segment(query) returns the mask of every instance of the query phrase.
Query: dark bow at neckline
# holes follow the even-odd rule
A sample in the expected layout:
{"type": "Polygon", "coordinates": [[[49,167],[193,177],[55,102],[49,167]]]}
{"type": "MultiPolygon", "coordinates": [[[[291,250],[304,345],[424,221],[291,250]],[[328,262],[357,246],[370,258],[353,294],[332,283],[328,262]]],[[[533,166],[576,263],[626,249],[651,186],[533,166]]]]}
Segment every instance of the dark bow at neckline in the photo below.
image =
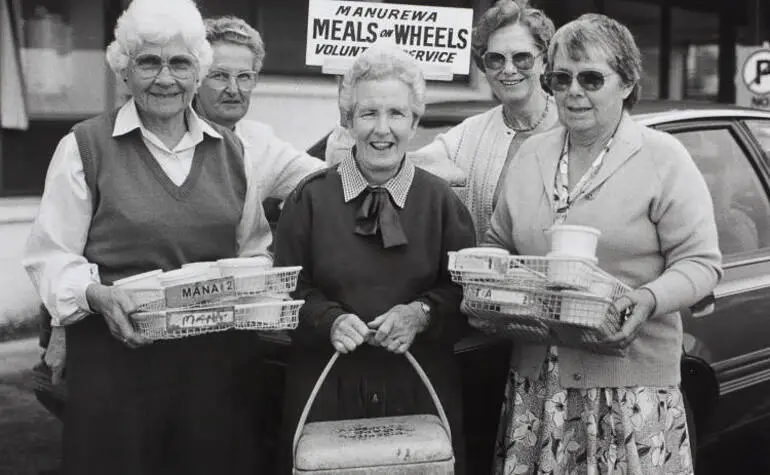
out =
{"type": "Polygon", "coordinates": [[[394,247],[407,244],[407,238],[401,225],[399,213],[387,189],[380,187],[368,187],[362,192],[363,198],[359,202],[356,212],[356,224],[355,233],[361,235],[375,235],[380,234],[384,248],[394,247]]]}

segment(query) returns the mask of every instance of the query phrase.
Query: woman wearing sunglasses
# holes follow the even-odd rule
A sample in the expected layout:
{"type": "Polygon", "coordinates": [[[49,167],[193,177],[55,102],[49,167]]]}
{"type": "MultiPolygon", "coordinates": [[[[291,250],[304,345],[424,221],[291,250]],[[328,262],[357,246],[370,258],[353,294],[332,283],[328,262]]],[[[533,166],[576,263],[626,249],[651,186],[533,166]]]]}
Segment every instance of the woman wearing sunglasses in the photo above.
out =
{"type": "Polygon", "coordinates": [[[156,269],[173,270],[186,263],[227,258],[256,247],[254,229],[242,215],[250,182],[243,165],[248,162],[242,144],[229,129],[203,121],[190,107],[194,92],[212,63],[212,51],[200,13],[192,0],[133,0],[120,17],[106,55],[110,67],[131,94],[130,100],[118,109],[77,124],[59,143],[49,167],[38,217],[31,231],[24,263],[57,329],[64,328],[66,339],[66,378],[67,404],[64,417],[62,473],[78,475],[188,473],[192,474],[251,473],[239,457],[252,447],[241,446],[244,420],[233,400],[239,353],[233,349],[231,332],[153,343],[133,330],[129,316],[137,309],[129,297],[113,281],[156,269]]]}
{"type": "MultiPolygon", "coordinates": [[[[484,13],[474,27],[472,39],[473,60],[483,72],[495,96],[501,104],[485,112],[469,118],[438,137],[434,141],[410,155],[417,165],[447,180],[453,185],[464,185],[465,189],[461,195],[472,216],[478,241],[484,237],[494,208],[500,195],[502,178],[522,143],[531,136],[551,129],[558,124],[558,114],[552,99],[542,90],[540,78],[545,66],[545,54],[555,29],[553,23],[541,10],[529,7],[526,0],[499,0],[484,13]]],[[[499,413],[508,366],[509,342],[501,341],[496,344],[474,352],[472,370],[465,375],[466,385],[483,386],[486,399],[482,401],[468,401],[465,407],[466,423],[469,431],[480,436],[468,438],[469,462],[483,474],[491,460],[495,435],[489,428],[495,426],[499,413]]]]}
{"type": "Polygon", "coordinates": [[[475,63],[484,73],[492,91],[501,104],[484,113],[469,118],[414,153],[414,160],[442,177],[448,168],[446,162],[451,162],[460,169],[466,177],[466,204],[474,220],[478,240],[482,239],[489,225],[489,221],[500,192],[500,180],[524,139],[552,128],[558,123],[558,115],[550,97],[543,91],[539,78],[544,71],[545,53],[554,31],[554,24],[541,10],[529,7],[527,0],[498,0],[474,26],[472,38],[472,52],[475,63]]]}
{"type": "Polygon", "coordinates": [[[607,350],[627,349],[625,356],[613,356],[563,347],[516,344],[498,440],[495,474],[531,474],[547,468],[553,473],[628,473],[632,474],[693,473],[683,397],[679,389],[682,325],[678,311],[711,293],[721,275],[720,256],[711,199],[704,180],[684,147],[672,136],[635,123],[628,113],[640,94],[641,54],[628,28],[605,16],[589,13],[557,30],[548,51],[548,67],[543,81],[552,90],[563,126],[524,142],[505,179],[504,189],[485,242],[523,255],[545,255],[550,247],[544,231],[555,223],[586,225],[601,230],[597,253],[599,266],[633,288],[613,304],[625,316],[620,330],[602,342],[607,350]]]}

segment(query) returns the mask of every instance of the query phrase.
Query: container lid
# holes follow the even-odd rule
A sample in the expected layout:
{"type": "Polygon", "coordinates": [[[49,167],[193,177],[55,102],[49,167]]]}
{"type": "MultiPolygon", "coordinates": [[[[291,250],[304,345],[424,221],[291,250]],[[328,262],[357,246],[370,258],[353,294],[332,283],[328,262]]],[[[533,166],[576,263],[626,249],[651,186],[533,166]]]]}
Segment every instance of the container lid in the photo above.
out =
{"type": "Polygon", "coordinates": [[[257,256],[253,257],[249,257],[233,258],[221,259],[217,261],[217,265],[224,267],[272,267],[272,259],[267,256],[257,256]]]}
{"type": "Polygon", "coordinates": [[[192,282],[200,280],[206,280],[217,276],[211,273],[214,268],[191,266],[193,267],[186,267],[166,272],[159,276],[160,283],[166,285],[172,284],[192,282]]]}
{"type": "Polygon", "coordinates": [[[590,257],[586,256],[569,254],[556,252],[550,252],[546,254],[546,257],[551,258],[567,260],[573,260],[588,261],[594,264],[598,263],[598,258],[594,256],[590,257]]]}
{"type": "Polygon", "coordinates": [[[451,443],[439,419],[434,415],[414,415],[308,423],[305,427],[299,440],[294,463],[297,470],[324,470],[328,472],[350,468],[400,466],[448,462],[454,458],[451,443]]]}
{"type": "Polygon", "coordinates": [[[138,274],[114,281],[113,285],[119,286],[123,286],[141,281],[147,279],[154,277],[158,278],[163,272],[161,268],[154,270],[138,274]]]}
{"type": "Polygon", "coordinates": [[[555,224],[550,227],[545,233],[551,233],[563,230],[566,231],[575,231],[586,232],[597,235],[597,236],[601,235],[601,231],[599,229],[592,227],[583,225],[563,224],[555,224]]]}
{"type": "Polygon", "coordinates": [[[215,261],[200,261],[198,262],[193,262],[187,263],[182,265],[182,268],[209,268],[214,266],[218,263],[215,261]]]}
{"type": "Polygon", "coordinates": [[[465,248],[456,252],[460,255],[501,255],[506,256],[510,253],[505,249],[493,247],[474,247],[472,248],[465,248]]]}

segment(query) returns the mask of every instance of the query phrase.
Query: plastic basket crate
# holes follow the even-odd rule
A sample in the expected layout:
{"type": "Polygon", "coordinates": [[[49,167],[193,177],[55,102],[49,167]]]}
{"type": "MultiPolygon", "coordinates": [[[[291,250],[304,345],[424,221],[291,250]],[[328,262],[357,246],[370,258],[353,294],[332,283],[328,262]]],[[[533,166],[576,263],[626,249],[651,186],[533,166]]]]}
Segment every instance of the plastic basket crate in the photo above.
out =
{"type": "Polygon", "coordinates": [[[241,303],[236,301],[223,305],[134,313],[131,317],[134,327],[141,335],[154,340],[174,339],[235,329],[246,330],[276,331],[296,328],[298,321],[298,311],[305,302],[301,300],[269,300],[255,303],[251,302],[241,303]]]}
{"type": "Polygon", "coordinates": [[[571,291],[545,291],[530,297],[539,304],[532,313],[521,312],[519,308],[513,311],[506,304],[476,299],[466,294],[462,306],[463,312],[467,314],[472,326],[484,332],[524,342],[556,345],[612,354],[624,354],[620,351],[610,350],[600,344],[602,340],[620,329],[621,325],[620,316],[609,299],[571,291]]]}
{"type": "Polygon", "coordinates": [[[235,296],[242,297],[260,295],[266,293],[287,293],[295,290],[299,273],[303,269],[299,266],[294,267],[276,268],[267,269],[263,272],[250,275],[237,276],[234,278],[235,290],[235,296]]]}
{"type": "Polygon", "coordinates": [[[238,306],[235,310],[235,328],[249,330],[267,330],[272,331],[294,329],[297,327],[299,310],[305,302],[302,300],[292,300],[288,301],[284,301],[279,307],[269,303],[265,304],[254,304],[251,306],[238,306]]]}
{"type": "Polygon", "coordinates": [[[463,311],[468,314],[471,325],[485,332],[508,337],[521,341],[566,346],[618,354],[618,351],[609,351],[599,344],[603,339],[620,329],[621,319],[612,303],[630,289],[625,284],[598,268],[590,261],[546,257],[542,258],[501,256],[509,267],[513,261],[515,270],[526,264],[527,270],[547,277],[526,279],[523,272],[516,270],[514,279],[506,277],[479,282],[466,282],[477,278],[466,270],[461,270],[460,279],[467,279],[463,284],[464,290],[463,311]]]}
{"type": "Polygon", "coordinates": [[[453,281],[462,284],[484,284],[502,286],[515,289],[547,290],[564,289],[589,291],[610,298],[617,298],[625,291],[623,284],[588,260],[579,258],[559,257],[463,254],[459,252],[449,252],[449,270],[453,281]]]}
{"type": "Polygon", "coordinates": [[[242,275],[230,276],[178,285],[164,288],[142,289],[124,289],[140,311],[162,311],[174,308],[203,308],[222,303],[227,303],[241,298],[265,295],[289,293],[295,289],[301,266],[289,267],[267,268],[262,271],[242,275]]]}

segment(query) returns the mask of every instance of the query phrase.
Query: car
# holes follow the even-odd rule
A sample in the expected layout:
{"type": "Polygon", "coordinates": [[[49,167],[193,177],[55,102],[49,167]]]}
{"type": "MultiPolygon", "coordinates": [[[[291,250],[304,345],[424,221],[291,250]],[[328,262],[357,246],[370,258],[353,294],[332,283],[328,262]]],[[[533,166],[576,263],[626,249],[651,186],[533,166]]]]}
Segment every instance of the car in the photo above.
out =
{"type": "MultiPolygon", "coordinates": [[[[665,101],[640,101],[632,111],[633,118],[640,123],[671,134],[684,144],[704,176],[712,194],[723,259],[724,277],[712,294],[690,308],[681,309],[684,333],[681,384],[686,400],[693,446],[706,447],[718,437],[770,416],[770,112],[717,104],[665,101]]],[[[464,394],[470,414],[487,416],[479,419],[492,420],[489,411],[500,411],[484,402],[489,395],[502,390],[490,376],[494,372],[489,363],[499,361],[507,365],[508,343],[474,334],[458,343],[456,350],[465,373],[464,394]],[[487,406],[487,412],[480,413],[478,408],[487,406]]],[[[434,137],[469,117],[497,105],[490,101],[466,101],[429,104],[410,147],[416,149],[432,141],[434,137]]],[[[466,419],[466,434],[470,442],[495,436],[496,427],[479,426],[472,416],[466,419]]],[[[308,149],[308,153],[323,160],[328,134],[308,149]]],[[[281,366],[285,349],[279,344],[274,346],[272,362],[281,366]]],[[[470,466],[479,467],[474,460],[474,453],[468,453],[470,466]]]]}

